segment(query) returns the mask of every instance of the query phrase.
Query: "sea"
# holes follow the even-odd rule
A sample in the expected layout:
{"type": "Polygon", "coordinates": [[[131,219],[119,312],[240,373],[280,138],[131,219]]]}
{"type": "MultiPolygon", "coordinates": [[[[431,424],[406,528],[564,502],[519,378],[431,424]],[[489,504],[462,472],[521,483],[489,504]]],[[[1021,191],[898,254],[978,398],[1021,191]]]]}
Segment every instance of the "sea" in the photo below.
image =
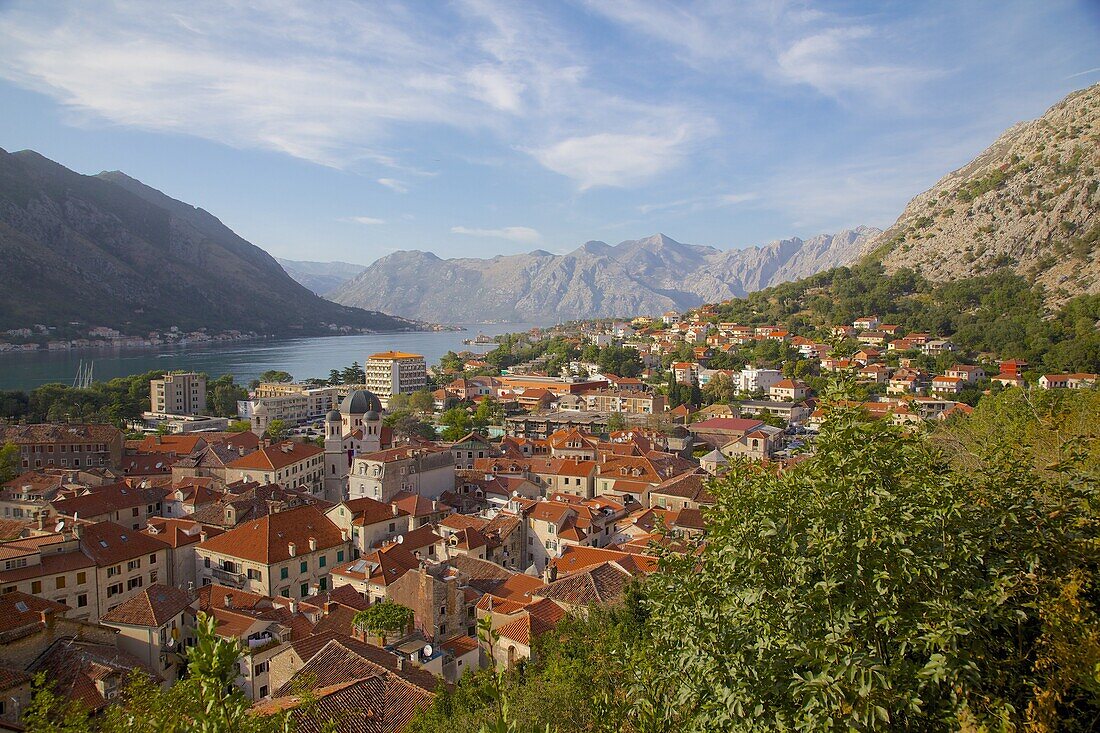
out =
{"type": "Polygon", "coordinates": [[[447,351],[485,353],[493,348],[494,344],[464,344],[465,339],[474,339],[479,333],[488,336],[527,331],[537,323],[502,323],[498,324],[458,324],[466,330],[456,331],[387,333],[278,340],[262,339],[234,342],[175,345],[170,347],[127,349],[79,349],[0,353],[0,390],[29,390],[48,383],[72,384],[79,373],[91,365],[92,378],[97,381],[155,370],[201,371],[213,377],[231,373],[239,384],[246,384],[264,371],[275,369],[287,371],[296,379],[327,378],[331,370],[344,368],[355,361],[362,365],[370,354],[390,350],[423,354],[429,366],[435,365],[447,351]]]}

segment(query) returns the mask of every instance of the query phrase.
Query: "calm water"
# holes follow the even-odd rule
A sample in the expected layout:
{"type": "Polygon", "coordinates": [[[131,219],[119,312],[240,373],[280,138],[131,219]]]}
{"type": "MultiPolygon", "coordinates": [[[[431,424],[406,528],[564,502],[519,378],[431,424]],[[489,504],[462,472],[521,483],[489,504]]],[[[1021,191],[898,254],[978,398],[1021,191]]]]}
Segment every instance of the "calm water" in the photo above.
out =
{"type": "Polygon", "coordinates": [[[270,340],[143,349],[107,349],[27,352],[0,354],[0,389],[29,389],[52,382],[72,384],[81,360],[94,362],[94,379],[98,381],[154,370],[199,370],[215,377],[231,372],[239,383],[246,383],[268,369],[286,370],[299,380],[314,377],[327,378],[331,369],[341,369],[355,361],[363,364],[369,354],[391,349],[423,354],[429,366],[437,364],[441,356],[450,350],[483,353],[491,349],[493,345],[466,345],[461,342],[480,333],[491,336],[509,332],[525,331],[536,325],[528,323],[466,325],[467,331],[377,334],[285,340],[270,340]]]}

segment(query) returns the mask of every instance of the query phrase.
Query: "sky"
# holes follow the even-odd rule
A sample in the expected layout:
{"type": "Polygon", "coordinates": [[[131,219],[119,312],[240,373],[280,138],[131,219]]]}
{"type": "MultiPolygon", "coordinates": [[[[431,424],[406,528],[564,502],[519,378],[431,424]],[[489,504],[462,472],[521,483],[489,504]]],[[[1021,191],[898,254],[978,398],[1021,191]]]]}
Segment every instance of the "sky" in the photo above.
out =
{"type": "Polygon", "coordinates": [[[777,0],[670,2],[644,0],[361,2],[82,2],[0,1],[0,148],[33,149],[83,174],[116,169],[216,215],[242,236],[281,258],[368,263],[399,249],[430,250],[441,256],[491,256],[539,249],[565,253],[592,239],[613,243],[661,232],[679,241],[728,249],[862,225],[889,226],[909,199],[981,151],[1012,123],[1037,117],[1067,93],[1100,81],[1100,0],[893,1],[812,3],[777,0]]]}

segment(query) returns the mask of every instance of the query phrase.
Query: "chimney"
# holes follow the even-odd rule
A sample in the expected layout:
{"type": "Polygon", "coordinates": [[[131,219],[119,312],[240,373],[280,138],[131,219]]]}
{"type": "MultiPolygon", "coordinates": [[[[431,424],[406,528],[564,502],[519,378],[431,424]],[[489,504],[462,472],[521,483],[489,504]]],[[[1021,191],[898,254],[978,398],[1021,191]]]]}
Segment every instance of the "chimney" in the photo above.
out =
{"type": "Polygon", "coordinates": [[[245,449],[243,445],[239,445],[241,446],[238,446],[238,450],[239,456],[243,457],[245,454],[245,449]]]}
{"type": "Polygon", "coordinates": [[[288,542],[288,550],[290,557],[296,557],[296,543],[292,542],[288,542]]]}
{"type": "Polygon", "coordinates": [[[406,659],[402,656],[398,656],[396,664],[397,666],[397,671],[405,671],[406,659]]]}
{"type": "Polygon", "coordinates": [[[317,541],[315,537],[309,537],[309,547],[311,552],[317,551],[317,541]]]}
{"type": "Polygon", "coordinates": [[[199,532],[199,535],[200,543],[206,541],[208,537],[207,531],[203,530],[199,532]]]}
{"type": "Polygon", "coordinates": [[[74,537],[80,540],[83,538],[84,530],[83,526],[77,521],[74,514],[73,533],[74,537]]]}
{"type": "Polygon", "coordinates": [[[38,522],[38,529],[42,531],[46,529],[47,520],[49,516],[49,511],[46,509],[42,509],[44,510],[39,511],[37,516],[38,522]]]}
{"type": "Polygon", "coordinates": [[[393,516],[398,516],[399,512],[399,508],[396,504],[392,504],[392,510],[393,516]]]}
{"type": "Polygon", "coordinates": [[[224,607],[228,609],[233,609],[233,599],[232,594],[228,593],[224,597],[224,607]]]}
{"type": "Polygon", "coordinates": [[[289,610],[292,614],[297,613],[298,607],[298,600],[291,598],[289,602],[289,610]]]}
{"type": "Polygon", "coordinates": [[[52,610],[41,610],[39,614],[41,622],[48,628],[53,628],[55,619],[55,616],[52,610]]]}
{"type": "Polygon", "coordinates": [[[323,605],[323,611],[326,616],[330,614],[333,609],[334,605],[332,601],[326,600],[323,605]]]}

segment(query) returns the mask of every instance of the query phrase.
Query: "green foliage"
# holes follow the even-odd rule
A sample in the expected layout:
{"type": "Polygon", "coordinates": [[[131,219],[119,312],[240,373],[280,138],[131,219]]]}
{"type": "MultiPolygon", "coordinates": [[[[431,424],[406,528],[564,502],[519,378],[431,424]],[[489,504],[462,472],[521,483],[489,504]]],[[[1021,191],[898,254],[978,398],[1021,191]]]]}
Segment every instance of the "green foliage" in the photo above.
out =
{"type": "Polygon", "coordinates": [[[237,433],[245,432],[251,429],[251,424],[249,420],[234,420],[229,422],[227,429],[228,432],[237,433]]]}
{"type": "Polygon", "coordinates": [[[262,372],[259,376],[259,381],[267,383],[291,383],[294,379],[290,373],[282,370],[269,370],[262,372]]]}
{"type": "Polygon", "coordinates": [[[607,428],[609,433],[626,430],[627,424],[624,414],[620,412],[613,412],[609,414],[608,419],[607,428]]]}
{"type": "Polygon", "coordinates": [[[416,437],[431,439],[437,437],[435,429],[430,423],[424,421],[409,409],[400,409],[386,414],[383,418],[383,424],[392,427],[395,436],[403,438],[416,437]]]}
{"type": "Polygon", "coordinates": [[[57,694],[48,680],[40,675],[34,682],[35,693],[23,716],[23,723],[31,733],[73,733],[91,731],[98,733],[221,733],[289,733],[292,729],[290,720],[283,714],[262,717],[251,714],[249,700],[234,683],[239,675],[239,662],[244,653],[239,641],[217,637],[214,617],[199,613],[197,624],[197,644],[187,651],[188,676],[165,690],[137,670],[130,677],[119,702],[93,718],[80,704],[71,702],[57,694]]]}
{"type": "Polygon", "coordinates": [[[719,373],[712,376],[702,390],[704,401],[708,404],[729,404],[733,402],[737,395],[737,389],[729,375],[723,373],[719,373]]]}
{"type": "Polygon", "coordinates": [[[238,414],[236,402],[248,399],[247,390],[236,384],[232,375],[226,374],[215,379],[207,381],[207,402],[208,409],[213,415],[223,417],[234,417],[238,414]]]}
{"type": "Polygon", "coordinates": [[[1006,178],[1005,172],[999,169],[995,169],[985,176],[968,181],[960,187],[956,193],[956,197],[961,201],[965,202],[969,202],[980,196],[1001,186],[1006,178]]]}
{"type": "Polygon", "coordinates": [[[343,369],[340,375],[342,384],[361,384],[365,383],[365,371],[356,360],[350,365],[343,369]]]}
{"type": "Polygon", "coordinates": [[[279,419],[274,419],[269,423],[264,435],[272,441],[281,441],[286,437],[289,429],[285,420],[279,419]]]}
{"type": "Polygon", "coordinates": [[[408,396],[409,406],[411,409],[425,413],[431,413],[434,409],[434,398],[431,392],[424,390],[419,390],[408,396]]]}
{"type": "Polygon", "coordinates": [[[473,415],[472,422],[473,427],[480,430],[490,425],[502,425],[504,418],[504,412],[503,405],[497,400],[491,397],[487,396],[478,403],[473,415]]]}
{"type": "Polygon", "coordinates": [[[441,435],[444,440],[457,441],[470,432],[473,428],[473,422],[466,408],[462,406],[457,406],[447,410],[440,415],[439,423],[443,428],[441,435]]]}
{"type": "Polygon", "coordinates": [[[367,609],[357,612],[353,618],[353,625],[380,637],[384,637],[386,633],[399,633],[405,631],[413,623],[414,611],[406,606],[388,600],[372,605],[367,609]]]}
{"type": "Polygon", "coordinates": [[[642,372],[644,367],[638,350],[627,346],[608,345],[599,349],[596,361],[602,373],[615,375],[621,377],[638,377],[642,372]]]}
{"type": "Polygon", "coordinates": [[[0,446],[0,484],[15,478],[19,474],[21,461],[19,446],[13,443],[9,442],[0,446]]]}
{"type": "Polygon", "coordinates": [[[708,540],[697,554],[666,558],[663,571],[648,583],[651,643],[638,651],[650,663],[633,715],[664,709],[669,730],[953,730],[968,721],[999,728],[1055,718],[1090,719],[1100,710],[1094,668],[1050,655],[1049,648],[1095,647],[1096,598],[1085,591],[1074,594],[1078,623],[1062,612],[1056,639],[1048,621],[1058,610],[1070,579],[1090,577],[1096,560],[1097,524],[1086,503],[1095,497],[1097,484],[1067,463],[1055,479],[1040,477],[1012,446],[1000,446],[976,472],[955,473],[926,442],[879,422],[864,422],[856,411],[836,411],[821,431],[815,457],[778,475],[742,463],[711,487],[719,502],[708,515],[708,540]]]}

